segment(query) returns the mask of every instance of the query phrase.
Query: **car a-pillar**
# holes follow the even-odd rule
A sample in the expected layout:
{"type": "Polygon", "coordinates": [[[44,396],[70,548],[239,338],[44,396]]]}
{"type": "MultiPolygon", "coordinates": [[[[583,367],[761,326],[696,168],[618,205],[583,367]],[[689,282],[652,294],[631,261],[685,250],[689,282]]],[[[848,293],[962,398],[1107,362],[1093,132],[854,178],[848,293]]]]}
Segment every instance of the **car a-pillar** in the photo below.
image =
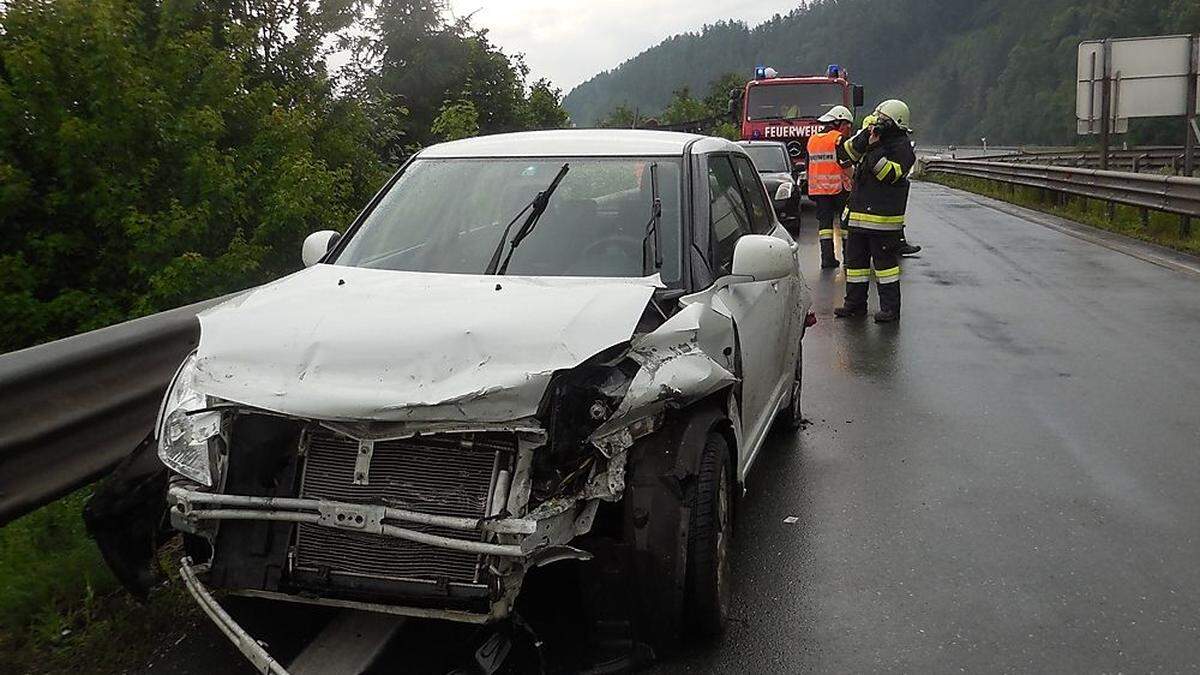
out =
{"type": "Polygon", "coordinates": [[[625,584],[634,638],[664,653],[690,635],[719,632],[724,624],[724,613],[710,614],[719,609],[704,599],[713,597],[717,589],[704,587],[716,579],[695,579],[689,572],[699,552],[689,550],[693,512],[701,485],[700,475],[706,448],[712,449],[714,437],[723,446],[727,483],[726,504],[732,506],[736,479],[736,444],[729,417],[721,403],[729,396],[724,390],[684,410],[672,412],[661,431],[638,441],[630,450],[623,503],[622,546],[627,573],[625,584]]]}

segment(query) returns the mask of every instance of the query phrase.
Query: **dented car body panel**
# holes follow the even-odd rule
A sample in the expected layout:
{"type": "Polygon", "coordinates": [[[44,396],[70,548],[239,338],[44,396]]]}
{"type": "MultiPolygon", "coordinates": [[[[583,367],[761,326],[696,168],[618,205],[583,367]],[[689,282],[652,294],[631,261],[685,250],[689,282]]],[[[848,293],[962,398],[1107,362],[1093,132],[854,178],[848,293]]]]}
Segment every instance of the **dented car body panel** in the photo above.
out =
{"type": "Polygon", "coordinates": [[[205,395],[298,417],[325,420],[396,422],[501,422],[533,416],[551,375],[630,337],[656,285],[655,279],[618,279],[493,277],[380,270],[319,264],[200,313],[201,337],[196,364],[196,388],[205,395]]]}
{"type": "MultiPolygon", "coordinates": [[[[556,236],[582,237],[587,254],[617,260],[632,250],[645,266],[642,274],[521,276],[414,270],[420,257],[439,254],[438,241],[358,258],[345,253],[371,222],[372,205],[320,263],[202,313],[200,344],[169,387],[156,433],[159,458],[171,471],[164,498],[172,527],[185,534],[184,577],[196,598],[236,644],[245,637],[214,604],[209,588],[259,597],[479,623],[511,615],[525,576],[533,566],[588,559],[624,525],[630,575],[651,568],[674,574],[688,557],[688,500],[693,499],[705,433],[727,437],[734,480],[743,481],[772,422],[798,395],[800,340],[811,298],[798,269],[795,243],[775,219],[754,225],[747,210],[732,261],[719,259],[712,163],[750,161],[728,141],[672,133],[604,131],[513,135],[513,179],[542,185],[556,166],[565,187],[562,199],[574,205],[538,228],[558,228],[556,236]],[[618,160],[589,161],[612,138],[618,160]],[[677,172],[674,193],[658,184],[664,167],[677,172]],[[675,270],[665,284],[655,265],[674,256],[675,270]],[[574,218],[589,219],[596,232],[570,233],[574,218]],[[648,156],[632,160],[644,140],[648,156]]],[[[510,257],[530,228],[505,228],[501,217],[482,227],[457,214],[454,244],[469,248],[480,230],[494,266],[507,245],[510,257]]],[[[494,151],[499,139],[430,148],[430,161],[453,163],[494,151]]],[[[263,671],[279,668],[249,641],[243,651],[263,671]]],[[[747,202],[767,198],[757,178],[739,188],[747,202]]],[[[662,586],[677,605],[683,577],[662,586]]],[[[477,248],[461,257],[473,266],[488,257],[477,248]]],[[[383,190],[403,189],[403,175],[383,190]]]]}

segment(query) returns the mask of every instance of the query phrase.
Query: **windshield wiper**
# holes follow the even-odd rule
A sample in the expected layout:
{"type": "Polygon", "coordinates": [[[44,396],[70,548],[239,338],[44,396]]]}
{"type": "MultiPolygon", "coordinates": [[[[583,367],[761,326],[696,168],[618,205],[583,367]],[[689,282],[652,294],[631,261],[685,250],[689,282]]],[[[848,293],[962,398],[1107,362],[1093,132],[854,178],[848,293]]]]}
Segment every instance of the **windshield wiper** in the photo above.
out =
{"type": "Polygon", "coordinates": [[[652,197],[651,214],[646,226],[643,241],[643,260],[648,259],[645,250],[650,240],[653,235],[654,250],[653,257],[654,267],[653,271],[660,270],[663,264],[661,235],[660,228],[662,206],[657,177],[658,163],[651,163],[649,167],[652,197]]]}
{"type": "Polygon", "coordinates": [[[536,195],[531,202],[524,206],[505,227],[500,240],[494,252],[484,273],[489,275],[493,274],[504,275],[515,249],[532,230],[547,207],[549,199],[569,170],[569,164],[564,163],[548,187],[536,195]],[[511,241],[509,249],[501,264],[500,260],[511,226],[528,210],[529,214],[511,241]]]}

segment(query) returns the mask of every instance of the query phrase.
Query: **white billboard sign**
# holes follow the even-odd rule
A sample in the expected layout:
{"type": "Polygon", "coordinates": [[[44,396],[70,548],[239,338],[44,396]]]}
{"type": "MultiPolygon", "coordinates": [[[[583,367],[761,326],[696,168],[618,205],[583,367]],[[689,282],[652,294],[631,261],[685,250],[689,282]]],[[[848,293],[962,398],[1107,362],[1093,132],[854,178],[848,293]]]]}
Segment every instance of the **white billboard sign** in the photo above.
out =
{"type": "Polygon", "coordinates": [[[1102,115],[1104,78],[1107,71],[1111,94],[1110,116],[1112,133],[1120,133],[1126,130],[1129,118],[1185,116],[1187,108],[1188,76],[1197,72],[1190,36],[1178,35],[1140,38],[1107,39],[1107,59],[1104,41],[1089,41],[1081,43],[1078,50],[1077,73],[1077,111],[1078,133],[1100,133],[1102,115]]]}

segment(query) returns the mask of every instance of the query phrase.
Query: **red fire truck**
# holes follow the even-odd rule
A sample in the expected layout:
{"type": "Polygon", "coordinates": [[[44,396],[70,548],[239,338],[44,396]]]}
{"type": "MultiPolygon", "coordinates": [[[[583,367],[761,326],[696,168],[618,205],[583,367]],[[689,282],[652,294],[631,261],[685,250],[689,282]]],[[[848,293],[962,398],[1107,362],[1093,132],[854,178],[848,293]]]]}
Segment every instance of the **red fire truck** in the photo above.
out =
{"type": "Polygon", "coordinates": [[[793,172],[802,191],[807,192],[807,138],[820,130],[817,119],[835,105],[843,105],[855,111],[863,105],[863,87],[849,82],[849,72],[832,63],[824,76],[779,76],[773,68],[760,66],[756,68],[754,79],[748,82],[742,91],[734,90],[734,110],[740,110],[741,139],[746,140],[772,140],[786,143],[793,165],[793,172]]]}

